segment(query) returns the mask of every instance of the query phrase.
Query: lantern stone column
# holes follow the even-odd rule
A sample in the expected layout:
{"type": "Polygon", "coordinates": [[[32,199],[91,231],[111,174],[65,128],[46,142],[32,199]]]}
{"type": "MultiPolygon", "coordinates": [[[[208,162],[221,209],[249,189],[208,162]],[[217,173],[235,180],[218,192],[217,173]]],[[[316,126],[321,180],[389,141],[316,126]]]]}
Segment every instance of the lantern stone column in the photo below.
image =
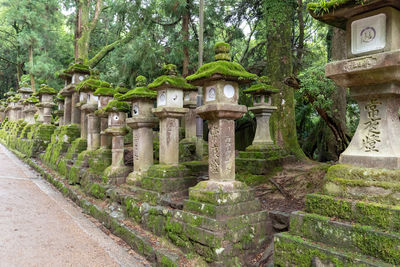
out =
{"type": "Polygon", "coordinates": [[[65,125],[64,118],[64,101],[65,99],[59,93],[57,96],[57,104],[58,108],[56,113],[58,117],[58,125],[61,126],[65,125]]]}
{"type": "Polygon", "coordinates": [[[153,128],[156,124],[157,120],[152,113],[152,109],[154,106],[154,102],[158,95],[154,91],[150,91],[146,86],[147,79],[143,76],[138,76],[136,80],[136,88],[119,97],[119,100],[131,102],[132,112],[132,118],[127,118],[127,125],[132,128],[133,142],[133,172],[128,175],[127,182],[133,184],[140,180],[142,176],[153,164],[154,159],[152,151],[153,151],[153,128]]]}
{"type": "Polygon", "coordinates": [[[83,110],[87,113],[87,149],[88,151],[92,151],[97,150],[100,146],[100,120],[98,116],[94,113],[97,109],[98,106],[97,102],[89,102],[83,106],[83,110]]]}
{"type": "Polygon", "coordinates": [[[244,262],[247,251],[234,245],[245,241],[250,250],[260,249],[266,239],[267,212],[262,210],[260,202],[254,196],[250,188],[243,183],[235,180],[235,124],[234,120],[240,118],[247,110],[246,106],[238,105],[239,89],[239,83],[248,83],[254,80],[257,76],[246,71],[240,65],[229,62],[230,58],[229,54],[230,46],[224,43],[219,43],[215,46],[216,54],[216,61],[204,65],[194,74],[186,78],[193,85],[202,86],[206,104],[197,108],[197,112],[203,119],[208,120],[209,132],[209,180],[201,182],[189,189],[189,200],[185,201],[183,211],[175,214],[174,222],[181,224],[186,239],[192,239],[201,244],[206,248],[198,252],[207,257],[217,265],[227,266],[231,262],[244,262]],[[236,228],[232,229],[229,223],[235,221],[236,228]],[[192,223],[199,220],[200,224],[192,223]],[[249,240],[248,233],[252,233],[249,240]]]}
{"type": "Polygon", "coordinates": [[[64,81],[64,87],[59,93],[61,97],[63,97],[64,101],[63,106],[63,125],[67,125],[71,124],[71,117],[72,105],[71,100],[73,92],[72,79],[72,75],[70,74],[65,73],[65,71],[59,74],[59,77],[63,79],[64,81]]]}
{"type": "Polygon", "coordinates": [[[42,84],[40,88],[37,92],[37,94],[40,98],[40,103],[38,104],[39,108],[39,115],[40,119],[38,119],[38,121],[43,123],[44,124],[51,124],[52,113],[52,109],[55,104],[54,105],[53,99],[53,95],[55,95],[58,93],[52,88],[51,88],[44,84],[42,84]]]}
{"type": "Polygon", "coordinates": [[[112,164],[104,172],[105,177],[107,177],[109,183],[118,185],[122,184],[126,182],[126,178],[130,171],[129,167],[125,166],[124,159],[124,137],[128,132],[125,122],[126,122],[126,114],[129,110],[129,104],[117,100],[113,100],[108,103],[105,110],[109,115],[109,125],[106,132],[112,136],[112,164]]]}
{"type": "Polygon", "coordinates": [[[111,136],[106,133],[105,131],[108,127],[108,114],[103,110],[112,99],[115,92],[113,88],[109,87],[102,87],[97,89],[94,93],[94,95],[98,97],[98,110],[94,113],[99,117],[100,123],[100,148],[104,149],[108,149],[111,148],[111,136]]]}
{"type": "Polygon", "coordinates": [[[23,112],[24,114],[25,121],[29,124],[34,124],[35,122],[34,114],[35,115],[37,111],[37,110],[36,106],[34,105],[38,103],[38,99],[34,96],[33,96],[24,101],[26,102],[26,106],[23,112]]]}

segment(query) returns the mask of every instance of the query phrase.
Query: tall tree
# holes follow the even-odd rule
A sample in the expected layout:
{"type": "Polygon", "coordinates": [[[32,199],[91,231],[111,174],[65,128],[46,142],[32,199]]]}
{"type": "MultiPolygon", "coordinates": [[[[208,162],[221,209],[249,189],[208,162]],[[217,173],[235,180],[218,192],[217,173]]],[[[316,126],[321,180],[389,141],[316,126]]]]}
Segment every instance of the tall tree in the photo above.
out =
{"type": "Polygon", "coordinates": [[[294,91],[292,87],[285,85],[284,81],[286,77],[291,77],[293,73],[292,44],[292,35],[293,23],[296,12],[296,2],[293,0],[265,0],[264,3],[266,20],[267,38],[267,62],[266,73],[275,87],[280,89],[280,93],[273,98],[273,102],[278,108],[271,118],[271,131],[274,138],[278,144],[298,157],[302,159],[306,158],[300,147],[297,139],[295,115],[294,96],[294,91]]]}

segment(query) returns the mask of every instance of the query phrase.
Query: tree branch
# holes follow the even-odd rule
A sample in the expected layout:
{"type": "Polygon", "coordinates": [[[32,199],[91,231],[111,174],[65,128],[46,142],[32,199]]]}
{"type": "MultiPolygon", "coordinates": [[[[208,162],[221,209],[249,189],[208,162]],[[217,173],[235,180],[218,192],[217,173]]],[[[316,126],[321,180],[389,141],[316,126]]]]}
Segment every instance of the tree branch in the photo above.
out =
{"type": "Polygon", "coordinates": [[[18,64],[5,58],[1,56],[0,55],[0,60],[2,60],[8,62],[10,64],[16,65],[18,64]]]}
{"type": "Polygon", "coordinates": [[[90,28],[92,31],[95,27],[99,18],[99,14],[100,15],[102,8],[101,10],[102,4],[102,0],[97,0],[96,5],[95,13],[93,18],[91,22],[90,23],[90,28]]]}
{"type": "Polygon", "coordinates": [[[118,47],[127,43],[133,39],[133,33],[129,33],[127,36],[110,44],[103,47],[93,58],[89,60],[89,65],[92,69],[93,68],[105,57],[112,51],[118,47]]]}

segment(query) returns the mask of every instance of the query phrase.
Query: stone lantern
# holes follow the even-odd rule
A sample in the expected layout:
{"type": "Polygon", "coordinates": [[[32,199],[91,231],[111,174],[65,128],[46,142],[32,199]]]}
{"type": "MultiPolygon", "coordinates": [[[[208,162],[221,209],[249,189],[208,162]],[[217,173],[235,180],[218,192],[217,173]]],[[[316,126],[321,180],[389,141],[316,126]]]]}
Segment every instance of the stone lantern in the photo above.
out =
{"type": "Polygon", "coordinates": [[[126,178],[130,171],[129,167],[125,166],[124,159],[124,137],[128,132],[126,125],[126,113],[129,112],[130,107],[128,103],[115,100],[111,100],[108,104],[104,110],[104,111],[108,113],[108,127],[105,132],[112,136],[112,163],[104,172],[105,177],[108,179],[108,183],[117,185],[125,183],[126,178]]]}
{"type": "Polygon", "coordinates": [[[21,102],[21,93],[20,95],[19,93],[14,96],[15,105],[14,106],[15,120],[20,120],[22,117],[22,110],[23,106],[21,102]]]}
{"type": "MultiPolygon", "coordinates": [[[[279,266],[400,266],[399,212],[397,208],[400,200],[399,184],[400,170],[400,141],[398,137],[400,130],[399,112],[400,100],[400,0],[377,0],[353,1],[324,1],[309,4],[308,8],[312,16],[321,21],[344,30],[346,34],[347,59],[331,62],[326,65],[326,76],[342,87],[350,89],[350,95],[357,101],[360,112],[360,120],[356,131],[348,147],[340,156],[339,164],[330,167],[325,178],[322,193],[306,195],[305,212],[295,212],[291,214],[290,232],[274,235],[274,265],[279,266]]],[[[332,46],[334,51],[337,46],[342,47],[343,43],[335,43],[333,38],[332,46]]]]}
{"type": "Polygon", "coordinates": [[[39,101],[36,96],[32,96],[30,97],[24,101],[24,106],[23,114],[25,121],[29,124],[34,124],[35,122],[35,117],[34,117],[37,111],[37,109],[36,104],[40,102],[39,101]]]}
{"type": "Polygon", "coordinates": [[[14,97],[16,94],[16,93],[13,88],[9,88],[11,89],[6,93],[5,92],[4,96],[7,97],[7,102],[8,104],[5,110],[6,114],[6,115],[10,121],[14,121],[15,119],[15,115],[14,109],[15,105],[14,101],[14,97]]]}
{"type": "Polygon", "coordinates": [[[36,94],[39,98],[39,102],[36,106],[40,107],[39,108],[39,117],[38,121],[43,123],[44,124],[51,124],[51,116],[52,118],[51,112],[54,105],[55,105],[53,101],[53,96],[57,94],[57,91],[54,89],[47,86],[49,85],[43,84],[42,84],[40,88],[36,93],[36,94]]]}
{"type": "MultiPolygon", "coordinates": [[[[68,69],[64,71],[65,75],[62,76],[66,78],[66,86],[61,92],[64,97],[67,97],[65,105],[67,110],[69,109],[69,99],[71,99],[71,123],[81,125],[81,112],[80,107],[84,104],[82,104],[85,100],[85,94],[80,95],[79,91],[75,90],[75,86],[82,81],[87,78],[90,73],[89,66],[78,63],[76,64],[71,64],[68,69]],[[72,82],[69,84],[67,83],[72,82]]],[[[69,118],[66,115],[65,118],[69,118]]]]}
{"type": "Polygon", "coordinates": [[[0,122],[1,124],[4,120],[6,116],[5,112],[6,106],[5,102],[2,101],[0,104],[0,122]]]}
{"type": "Polygon", "coordinates": [[[65,125],[64,118],[64,110],[65,98],[60,94],[59,93],[56,97],[57,103],[57,111],[56,113],[58,117],[58,125],[61,126],[65,125]]]}
{"type": "Polygon", "coordinates": [[[216,61],[204,65],[194,74],[185,78],[192,84],[203,87],[203,94],[205,98],[205,102],[203,106],[197,108],[197,112],[203,119],[208,120],[209,134],[209,180],[201,182],[189,189],[189,199],[185,202],[183,212],[176,213],[174,220],[182,225],[185,235],[206,247],[203,251],[208,251],[208,258],[220,265],[224,265],[236,258],[243,257],[252,250],[260,248],[265,240],[267,213],[262,210],[260,202],[254,196],[251,189],[239,181],[235,181],[235,124],[234,120],[240,118],[247,110],[246,106],[238,105],[239,91],[239,85],[249,83],[256,79],[256,75],[249,73],[239,64],[230,62],[230,46],[225,43],[217,43],[215,47],[216,61]],[[247,241],[247,248],[252,248],[247,251],[236,245],[247,241]],[[237,226],[234,230],[229,225],[228,221],[235,221],[237,226]],[[195,221],[204,222],[199,224],[194,224],[195,221]]]}
{"type": "Polygon", "coordinates": [[[127,182],[133,183],[140,179],[142,175],[146,172],[153,163],[153,131],[152,129],[155,125],[158,119],[153,116],[152,111],[157,94],[153,91],[149,90],[146,85],[147,79],[143,76],[138,76],[136,80],[136,88],[119,97],[119,100],[130,102],[132,109],[132,118],[127,118],[127,125],[132,128],[133,142],[133,164],[134,168],[132,173],[130,173],[127,179],[127,182]]]}
{"type": "MultiPolygon", "coordinates": [[[[59,93],[60,96],[64,98],[63,111],[64,112],[63,117],[63,125],[67,125],[71,124],[72,101],[72,95],[74,91],[71,83],[72,81],[72,75],[64,72],[61,72],[58,76],[64,80],[64,87],[59,93]]],[[[61,115],[58,116],[61,117],[61,115]]]]}
{"type": "Polygon", "coordinates": [[[160,164],[171,165],[177,166],[179,163],[179,119],[185,115],[188,111],[188,109],[183,107],[183,99],[184,91],[191,91],[197,88],[187,83],[184,78],[177,75],[176,69],[175,65],[170,64],[165,66],[166,74],[157,78],[153,83],[149,84],[149,89],[157,91],[157,107],[152,110],[155,115],[160,119],[160,164]]]}
{"type": "Polygon", "coordinates": [[[265,83],[258,83],[243,91],[245,93],[253,96],[253,107],[247,108],[255,115],[257,122],[257,126],[255,136],[251,146],[247,147],[246,150],[267,150],[273,148],[274,144],[270,134],[269,122],[271,114],[278,108],[272,105],[272,95],[278,93],[279,89],[274,88],[270,85],[265,83]]]}
{"type": "Polygon", "coordinates": [[[115,91],[112,87],[99,87],[93,94],[93,95],[98,97],[98,108],[96,112],[95,113],[100,119],[100,147],[103,149],[107,149],[111,148],[111,136],[106,133],[105,130],[107,129],[108,125],[108,115],[104,110],[104,109],[107,105],[113,98],[115,91]]]}
{"type": "Polygon", "coordinates": [[[26,112],[24,112],[28,105],[30,105],[25,101],[32,95],[33,91],[29,86],[27,83],[24,83],[20,89],[18,90],[19,94],[20,92],[21,98],[19,101],[20,106],[21,104],[21,109],[20,113],[19,118],[23,119],[26,121],[27,121],[27,117],[23,114],[26,112]]]}
{"type": "Polygon", "coordinates": [[[91,151],[97,150],[100,146],[100,118],[94,113],[98,109],[99,103],[99,97],[93,93],[99,88],[104,87],[111,88],[110,84],[106,82],[99,80],[98,73],[94,73],[89,78],[80,83],[76,86],[76,90],[79,91],[81,98],[81,138],[86,139],[87,137],[88,150],[91,151]]]}
{"type": "Polygon", "coordinates": [[[395,169],[400,168],[400,141],[397,135],[400,130],[400,122],[398,118],[398,112],[400,104],[400,87],[398,83],[400,79],[398,75],[400,52],[400,23],[400,1],[371,1],[375,4],[357,5],[351,8],[343,7],[336,9],[334,16],[323,16],[319,19],[329,24],[340,27],[346,30],[348,59],[329,63],[326,67],[326,75],[342,87],[349,87],[351,96],[358,102],[360,113],[360,120],[356,131],[349,146],[340,156],[340,163],[351,164],[366,167],[395,169]]]}

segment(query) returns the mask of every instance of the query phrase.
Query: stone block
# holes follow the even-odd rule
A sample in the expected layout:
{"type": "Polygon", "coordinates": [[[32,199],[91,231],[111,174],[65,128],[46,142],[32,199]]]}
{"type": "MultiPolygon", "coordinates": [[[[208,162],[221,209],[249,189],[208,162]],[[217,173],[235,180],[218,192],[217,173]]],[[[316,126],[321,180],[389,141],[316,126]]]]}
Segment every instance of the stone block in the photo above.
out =
{"type": "Polygon", "coordinates": [[[351,267],[356,266],[363,267],[367,266],[374,267],[388,267],[392,265],[386,263],[375,259],[366,257],[360,254],[343,251],[337,248],[331,247],[304,239],[297,236],[294,236],[287,233],[275,234],[274,241],[274,266],[297,266],[301,267],[316,266],[324,266],[329,267],[340,266],[351,267]]]}
{"type": "Polygon", "coordinates": [[[355,224],[333,221],[329,218],[314,214],[309,214],[298,212],[293,212],[291,217],[290,230],[292,235],[297,235],[312,241],[318,242],[322,242],[327,245],[344,249],[357,253],[380,259],[390,264],[396,265],[400,265],[400,235],[393,233],[388,233],[380,231],[371,227],[355,224]]]}

